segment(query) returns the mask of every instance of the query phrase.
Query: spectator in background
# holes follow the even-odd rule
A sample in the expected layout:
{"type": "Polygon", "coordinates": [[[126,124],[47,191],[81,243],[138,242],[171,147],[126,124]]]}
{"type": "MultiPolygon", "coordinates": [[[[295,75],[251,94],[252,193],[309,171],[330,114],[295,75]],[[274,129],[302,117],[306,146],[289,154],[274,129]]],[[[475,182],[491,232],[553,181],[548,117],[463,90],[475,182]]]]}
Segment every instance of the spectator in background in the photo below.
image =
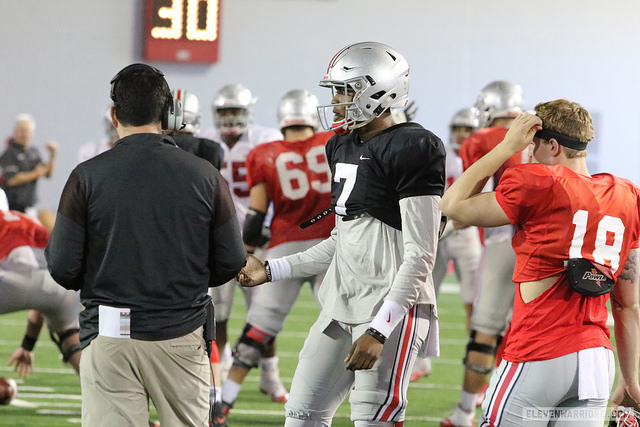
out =
{"type": "Polygon", "coordinates": [[[37,148],[30,145],[35,129],[35,120],[28,114],[21,114],[16,117],[14,131],[7,148],[0,157],[0,166],[2,177],[2,186],[9,202],[9,209],[29,214],[34,217],[38,216],[35,206],[37,201],[37,182],[40,177],[51,177],[54,168],[58,144],[53,141],[46,142],[46,147],[49,152],[49,161],[45,163],[42,159],[37,148]]]}

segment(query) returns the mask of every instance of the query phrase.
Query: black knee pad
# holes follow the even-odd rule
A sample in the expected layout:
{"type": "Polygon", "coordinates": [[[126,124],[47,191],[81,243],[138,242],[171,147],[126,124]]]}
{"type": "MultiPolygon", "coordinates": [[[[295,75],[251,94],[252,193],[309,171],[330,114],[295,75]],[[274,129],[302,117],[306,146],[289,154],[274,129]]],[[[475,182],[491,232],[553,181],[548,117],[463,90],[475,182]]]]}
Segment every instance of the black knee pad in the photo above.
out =
{"type": "Polygon", "coordinates": [[[246,324],[240,337],[236,345],[233,350],[233,355],[234,359],[233,364],[245,369],[249,369],[257,367],[262,354],[267,346],[271,344],[275,338],[274,336],[268,335],[249,324],[246,324]]]}
{"type": "Polygon", "coordinates": [[[475,342],[476,330],[471,330],[470,337],[466,347],[466,352],[463,361],[464,366],[472,371],[477,372],[483,374],[488,374],[493,370],[493,366],[489,367],[486,367],[471,363],[468,360],[468,353],[471,351],[475,351],[481,353],[490,355],[495,356],[498,348],[502,340],[502,336],[497,336],[497,343],[495,347],[490,345],[475,342]]]}
{"type": "Polygon", "coordinates": [[[74,344],[64,349],[62,344],[66,339],[72,335],[79,333],[79,328],[70,328],[58,334],[50,332],[50,336],[52,340],[58,347],[63,357],[63,362],[67,363],[74,354],[82,350],[80,343],[74,344]]]}

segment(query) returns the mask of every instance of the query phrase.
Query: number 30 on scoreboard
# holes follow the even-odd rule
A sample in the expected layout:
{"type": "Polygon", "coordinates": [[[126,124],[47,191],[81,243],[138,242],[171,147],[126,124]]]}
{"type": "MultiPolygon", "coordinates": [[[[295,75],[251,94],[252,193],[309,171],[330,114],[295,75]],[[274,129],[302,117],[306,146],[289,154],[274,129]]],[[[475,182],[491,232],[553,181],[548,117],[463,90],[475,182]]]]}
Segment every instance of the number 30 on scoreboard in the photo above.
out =
{"type": "Polygon", "coordinates": [[[150,60],[186,62],[199,62],[212,63],[217,61],[218,57],[219,25],[219,16],[220,0],[146,0],[145,15],[145,59],[150,60]]]}

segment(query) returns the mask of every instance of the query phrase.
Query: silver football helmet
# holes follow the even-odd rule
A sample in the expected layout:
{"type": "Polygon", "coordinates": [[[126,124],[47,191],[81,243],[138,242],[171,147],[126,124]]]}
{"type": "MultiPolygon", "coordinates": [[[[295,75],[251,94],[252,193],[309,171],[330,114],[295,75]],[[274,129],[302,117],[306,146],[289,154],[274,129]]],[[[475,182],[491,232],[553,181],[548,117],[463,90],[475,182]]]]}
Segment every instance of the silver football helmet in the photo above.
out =
{"type": "Polygon", "coordinates": [[[454,134],[454,128],[458,127],[469,128],[471,132],[479,129],[479,125],[478,110],[474,107],[457,110],[450,122],[450,130],[449,139],[450,145],[456,149],[459,149],[461,144],[458,140],[458,136],[454,134]]]}
{"type": "Polygon", "coordinates": [[[295,89],[286,93],[279,102],[277,113],[277,117],[280,130],[290,126],[309,126],[317,130],[319,124],[318,111],[317,112],[318,101],[317,97],[308,91],[303,89],[295,89]]]}
{"type": "Polygon", "coordinates": [[[521,87],[519,85],[506,81],[494,81],[483,88],[479,95],[475,106],[478,110],[480,125],[482,127],[490,126],[493,120],[497,118],[511,117],[523,112],[523,95],[521,87]]]}
{"type": "Polygon", "coordinates": [[[222,87],[214,97],[212,106],[213,110],[215,126],[219,129],[222,135],[228,137],[236,137],[247,132],[251,123],[252,117],[252,108],[256,101],[249,89],[240,84],[232,84],[222,87]]]}
{"type": "Polygon", "coordinates": [[[192,135],[198,135],[200,128],[201,112],[198,98],[194,93],[180,89],[175,89],[172,94],[178,100],[182,101],[183,111],[183,120],[184,126],[181,130],[181,132],[188,133],[192,135]]]}
{"type": "Polygon", "coordinates": [[[364,126],[391,108],[404,107],[408,102],[409,79],[409,65],[403,56],[391,47],[378,42],[361,42],[346,47],[339,51],[331,60],[324,78],[319,83],[321,87],[327,87],[332,89],[335,97],[336,90],[346,94],[349,89],[355,93],[351,102],[318,106],[318,110],[322,126],[327,130],[331,129],[342,134],[346,134],[357,128],[364,126]],[[345,116],[342,120],[334,121],[332,109],[338,105],[344,105],[346,110],[345,116]]]}

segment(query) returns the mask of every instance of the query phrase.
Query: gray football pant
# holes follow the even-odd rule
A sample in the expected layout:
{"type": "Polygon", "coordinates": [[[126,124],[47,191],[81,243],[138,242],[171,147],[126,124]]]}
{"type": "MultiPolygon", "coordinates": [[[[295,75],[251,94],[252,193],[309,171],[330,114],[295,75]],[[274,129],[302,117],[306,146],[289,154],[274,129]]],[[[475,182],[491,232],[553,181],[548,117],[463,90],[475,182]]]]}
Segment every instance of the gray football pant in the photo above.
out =
{"type": "Polygon", "coordinates": [[[35,269],[23,274],[4,270],[0,276],[0,314],[9,313],[23,310],[36,309],[42,313],[50,331],[59,333],[71,328],[77,328],[79,324],[78,316],[82,308],[78,292],[65,289],[55,282],[46,269],[35,269]]]}
{"type": "MultiPolygon", "coordinates": [[[[298,297],[304,283],[310,282],[317,303],[317,293],[323,278],[323,274],[307,278],[294,278],[276,282],[266,283],[256,288],[252,298],[252,302],[247,315],[247,323],[273,336],[277,335],[283,328],[286,317],[291,310],[298,297]]],[[[292,242],[282,244],[269,249],[269,258],[275,259],[303,251],[319,243],[322,239],[292,242]]]]}
{"type": "MultiPolygon", "coordinates": [[[[501,426],[516,426],[537,427],[548,426],[602,427],[605,420],[608,399],[598,399],[578,400],[579,377],[578,353],[574,352],[564,356],[548,360],[519,363],[513,363],[503,360],[493,375],[482,406],[483,414],[481,427],[492,425],[501,426]]],[[[613,352],[607,350],[602,365],[594,368],[609,373],[608,389],[600,391],[608,396],[615,376],[614,357],[613,352]]]]}
{"type": "Polygon", "coordinates": [[[473,301],[477,273],[482,251],[482,247],[479,236],[479,230],[475,227],[469,227],[463,229],[455,230],[439,242],[437,248],[436,257],[432,273],[436,294],[438,294],[443,280],[447,273],[449,261],[453,259],[455,274],[460,286],[460,296],[463,304],[471,304],[473,301]]]}
{"type": "Polygon", "coordinates": [[[420,305],[413,308],[389,336],[383,348],[383,352],[371,369],[352,372],[345,369],[344,360],[353,344],[365,331],[369,326],[369,322],[355,325],[335,321],[322,312],[310,331],[299,356],[299,360],[292,383],[289,400],[285,405],[287,419],[309,420],[311,424],[330,426],[335,411],[350,392],[351,420],[403,421],[407,402],[407,391],[411,369],[417,354],[428,336],[432,306],[428,305],[420,305]]]}
{"type": "Polygon", "coordinates": [[[515,263],[515,255],[510,241],[486,244],[478,276],[477,296],[474,302],[471,324],[472,329],[490,335],[499,335],[503,333],[511,317],[516,287],[512,280],[515,263]]]}

